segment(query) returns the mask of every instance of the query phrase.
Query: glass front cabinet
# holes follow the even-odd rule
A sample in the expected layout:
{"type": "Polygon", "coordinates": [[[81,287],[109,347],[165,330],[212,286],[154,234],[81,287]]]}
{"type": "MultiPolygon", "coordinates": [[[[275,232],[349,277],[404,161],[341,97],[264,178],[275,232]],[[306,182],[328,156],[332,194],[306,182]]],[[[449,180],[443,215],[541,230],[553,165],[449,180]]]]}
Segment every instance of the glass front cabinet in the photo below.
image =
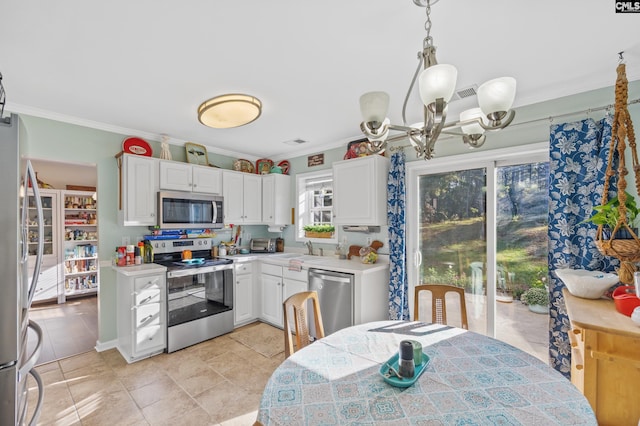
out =
{"type": "MultiPolygon", "coordinates": [[[[95,192],[40,189],[43,211],[43,259],[33,302],[53,302],[64,303],[68,297],[80,296],[97,293],[99,285],[98,237],[97,226],[97,198],[95,192]]],[[[32,276],[38,248],[38,215],[33,191],[29,190],[28,229],[29,275],[32,276]]]]}

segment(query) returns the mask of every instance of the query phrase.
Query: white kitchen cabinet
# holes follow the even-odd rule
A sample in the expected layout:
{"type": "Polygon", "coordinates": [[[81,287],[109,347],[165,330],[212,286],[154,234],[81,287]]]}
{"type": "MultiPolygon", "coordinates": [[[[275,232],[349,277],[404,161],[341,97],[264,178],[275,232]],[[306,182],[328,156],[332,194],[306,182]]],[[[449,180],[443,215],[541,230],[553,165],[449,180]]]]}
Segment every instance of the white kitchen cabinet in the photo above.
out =
{"type": "Polygon", "coordinates": [[[258,224],[262,223],[262,176],[254,174],[223,170],[224,224],[258,224]]]}
{"type": "Polygon", "coordinates": [[[158,159],[142,156],[126,154],[122,154],[118,157],[119,165],[119,182],[120,188],[118,214],[120,224],[124,226],[153,226],[157,224],[156,212],[157,194],[159,189],[158,178],[158,159]]]}
{"type": "MultiPolygon", "coordinates": [[[[42,262],[33,298],[33,302],[50,301],[56,301],[59,303],[64,303],[64,298],[61,289],[62,275],[60,265],[55,261],[44,261],[42,262]]],[[[29,279],[31,280],[33,276],[34,267],[29,267],[28,269],[29,279]]]]}
{"type": "Polygon", "coordinates": [[[159,188],[163,190],[182,191],[204,193],[217,195],[222,194],[222,171],[216,168],[172,161],[164,160],[159,161],[159,188]]]}
{"type": "Polygon", "coordinates": [[[235,263],[235,276],[236,284],[234,294],[234,326],[242,325],[253,321],[256,317],[254,313],[253,304],[254,293],[253,288],[254,284],[253,266],[253,262],[235,263]]]}
{"type": "Polygon", "coordinates": [[[282,288],[282,276],[270,275],[263,272],[260,280],[261,282],[261,319],[281,328],[283,327],[282,288]]]}
{"type": "Polygon", "coordinates": [[[60,304],[64,302],[64,298],[59,294],[62,278],[59,262],[60,232],[61,225],[59,218],[59,191],[53,190],[39,189],[42,206],[43,232],[40,236],[37,223],[38,215],[35,198],[30,188],[28,196],[28,227],[27,231],[28,247],[28,274],[30,280],[33,276],[35,261],[38,249],[38,240],[43,239],[42,261],[32,302],[49,301],[57,300],[60,304]]]}
{"type": "Polygon", "coordinates": [[[303,269],[299,271],[292,271],[285,267],[266,263],[262,263],[261,268],[262,273],[261,278],[261,319],[283,329],[283,302],[292,295],[303,291],[307,291],[308,287],[307,269],[303,269]]]}
{"type": "Polygon", "coordinates": [[[378,155],[372,155],[333,163],[333,181],[334,225],[360,225],[383,226],[387,225],[387,183],[389,167],[389,161],[386,157],[378,155]]]}
{"type": "Polygon", "coordinates": [[[164,351],[166,344],[166,273],[163,269],[159,270],[157,265],[150,266],[146,265],[118,269],[117,274],[116,286],[117,292],[117,331],[118,337],[117,348],[128,363],[134,362],[154,355],[164,351]]]}
{"type": "Polygon", "coordinates": [[[268,174],[262,176],[262,222],[270,226],[281,225],[287,225],[291,224],[291,177],[283,174],[268,174]]]}

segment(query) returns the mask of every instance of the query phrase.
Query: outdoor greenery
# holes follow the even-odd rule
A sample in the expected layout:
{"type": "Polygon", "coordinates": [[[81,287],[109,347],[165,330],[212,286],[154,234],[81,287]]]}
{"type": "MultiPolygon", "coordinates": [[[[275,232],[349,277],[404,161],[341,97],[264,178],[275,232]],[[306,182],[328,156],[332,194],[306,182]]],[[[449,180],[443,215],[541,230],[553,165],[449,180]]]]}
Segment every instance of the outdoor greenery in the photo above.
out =
{"type": "Polygon", "coordinates": [[[549,295],[548,291],[544,288],[536,287],[532,287],[524,292],[521,296],[521,301],[528,305],[536,305],[547,306],[549,302],[549,295]]]}
{"type": "MultiPolygon", "coordinates": [[[[421,281],[425,283],[444,283],[463,287],[469,292],[473,292],[479,269],[471,266],[486,263],[485,197],[485,170],[477,169],[421,177],[420,186],[421,249],[423,260],[421,281]]],[[[548,165],[544,162],[498,168],[497,217],[497,264],[504,272],[505,285],[514,298],[518,299],[530,287],[544,288],[548,273],[547,259],[548,165]]],[[[482,279],[486,283],[486,268],[482,268],[482,279]]]]}

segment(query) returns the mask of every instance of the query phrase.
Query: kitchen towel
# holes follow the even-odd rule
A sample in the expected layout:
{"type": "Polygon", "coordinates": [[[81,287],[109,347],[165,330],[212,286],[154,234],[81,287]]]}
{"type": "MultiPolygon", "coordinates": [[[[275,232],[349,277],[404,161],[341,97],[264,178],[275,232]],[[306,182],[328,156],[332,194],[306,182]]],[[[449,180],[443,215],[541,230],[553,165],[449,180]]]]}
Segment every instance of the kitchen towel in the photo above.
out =
{"type": "Polygon", "coordinates": [[[302,263],[303,261],[299,259],[290,259],[288,269],[292,271],[296,271],[298,272],[302,270],[302,263]]]}

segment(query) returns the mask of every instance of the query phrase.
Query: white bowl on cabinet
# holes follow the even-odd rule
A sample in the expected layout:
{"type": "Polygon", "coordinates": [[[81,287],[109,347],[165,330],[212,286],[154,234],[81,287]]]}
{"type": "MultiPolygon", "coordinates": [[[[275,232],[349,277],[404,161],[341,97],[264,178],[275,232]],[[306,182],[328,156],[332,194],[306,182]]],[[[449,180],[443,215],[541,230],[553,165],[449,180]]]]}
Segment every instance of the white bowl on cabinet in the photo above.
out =
{"type": "Polygon", "coordinates": [[[619,278],[617,274],[598,271],[592,271],[580,269],[558,269],[554,271],[557,277],[562,280],[571,294],[577,297],[588,299],[598,299],[612,286],[619,282],[619,278]]]}

